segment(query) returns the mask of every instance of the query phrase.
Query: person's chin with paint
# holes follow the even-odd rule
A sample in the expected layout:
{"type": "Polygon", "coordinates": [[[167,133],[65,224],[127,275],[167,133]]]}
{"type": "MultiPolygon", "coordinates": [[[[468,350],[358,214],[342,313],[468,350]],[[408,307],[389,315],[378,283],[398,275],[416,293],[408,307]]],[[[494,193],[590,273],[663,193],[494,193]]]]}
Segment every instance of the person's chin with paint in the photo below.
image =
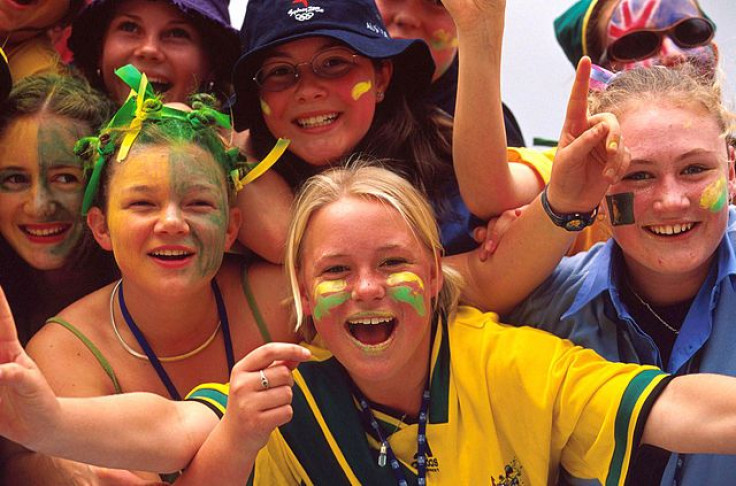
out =
{"type": "Polygon", "coordinates": [[[583,55],[590,56],[593,62],[611,71],[617,71],[640,67],[650,67],[655,65],[674,66],[687,62],[695,64],[701,73],[712,76],[718,63],[719,55],[717,45],[713,40],[716,27],[712,20],[703,12],[697,0],[580,0],[555,20],[554,26],[558,41],[570,61],[575,65],[583,55]]]}

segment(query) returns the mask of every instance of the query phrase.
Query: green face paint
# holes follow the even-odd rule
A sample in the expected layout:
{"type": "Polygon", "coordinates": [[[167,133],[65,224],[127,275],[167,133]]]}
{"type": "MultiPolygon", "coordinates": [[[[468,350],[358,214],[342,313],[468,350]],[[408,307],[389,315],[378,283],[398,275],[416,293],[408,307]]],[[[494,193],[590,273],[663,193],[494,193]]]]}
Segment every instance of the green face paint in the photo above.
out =
{"type": "Polygon", "coordinates": [[[198,250],[198,270],[201,276],[213,274],[220,268],[225,250],[225,236],[227,231],[229,216],[229,206],[223,171],[210,155],[190,146],[184,146],[171,152],[169,159],[169,170],[172,194],[182,207],[182,213],[190,229],[192,239],[198,250]]]}
{"type": "Polygon", "coordinates": [[[331,280],[322,282],[316,285],[313,294],[316,303],[313,314],[314,319],[318,321],[327,315],[334,308],[346,302],[350,297],[350,293],[346,291],[347,283],[345,280],[331,280]]]}
{"type": "Polygon", "coordinates": [[[372,87],[372,82],[368,80],[369,81],[358,82],[353,88],[351,93],[352,97],[355,101],[359,100],[362,96],[370,91],[372,87]]]}
{"type": "Polygon", "coordinates": [[[84,226],[81,216],[81,205],[83,185],[82,161],[75,156],[73,152],[74,141],[82,135],[82,129],[75,122],[55,123],[39,123],[38,135],[39,197],[45,200],[38,204],[46,204],[55,209],[54,213],[48,216],[48,221],[74,221],[73,225],[69,232],[69,236],[63,240],[60,244],[49,247],[50,253],[61,258],[66,258],[76,246],[81,238],[84,226]]]}
{"type": "Polygon", "coordinates": [[[387,280],[389,287],[388,291],[391,298],[396,301],[406,303],[413,307],[417,314],[422,317],[426,315],[426,311],[424,299],[424,284],[421,278],[412,272],[400,272],[389,276],[387,280]]]}
{"type": "Polygon", "coordinates": [[[712,183],[704,190],[700,200],[700,208],[707,209],[714,213],[719,212],[728,204],[728,186],[725,176],[721,176],[720,178],[712,183]]]}

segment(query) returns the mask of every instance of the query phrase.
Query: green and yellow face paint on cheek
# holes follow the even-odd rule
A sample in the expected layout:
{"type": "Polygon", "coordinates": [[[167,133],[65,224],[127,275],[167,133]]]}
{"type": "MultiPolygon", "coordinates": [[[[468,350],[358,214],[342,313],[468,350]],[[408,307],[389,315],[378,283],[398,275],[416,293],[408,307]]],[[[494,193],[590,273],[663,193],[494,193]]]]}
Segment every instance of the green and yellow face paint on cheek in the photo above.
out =
{"type": "Polygon", "coordinates": [[[454,49],[458,47],[459,43],[458,38],[447,31],[443,29],[439,29],[433,33],[430,42],[432,48],[437,50],[454,49]]]}
{"type": "Polygon", "coordinates": [[[324,281],[316,285],[313,293],[315,305],[313,315],[314,319],[318,321],[329,314],[332,309],[346,302],[351,296],[347,290],[347,283],[345,279],[324,281]]]}
{"type": "Polygon", "coordinates": [[[700,199],[700,207],[715,213],[719,212],[728,204],[728,186],[725,176],[721,176],[704,190],[700,199]]]}
{"type": "Polygon", "coordinates": [[[387,279],[388,291],[391,298],[396,301],[408,304],[416,311],[419,316],[424,316],[426,312],[424,297],[424,284],[421,278],[412,272],[401,272],[390,275],[387,279]]]}
{"type": "Polygon", "coordinates": [[[369,92],[372,88],[372,82],[369,80],[363,81],[356,84],[352,89],[351,93],[353,100],[357,101],[364,95],[369,92]]]}

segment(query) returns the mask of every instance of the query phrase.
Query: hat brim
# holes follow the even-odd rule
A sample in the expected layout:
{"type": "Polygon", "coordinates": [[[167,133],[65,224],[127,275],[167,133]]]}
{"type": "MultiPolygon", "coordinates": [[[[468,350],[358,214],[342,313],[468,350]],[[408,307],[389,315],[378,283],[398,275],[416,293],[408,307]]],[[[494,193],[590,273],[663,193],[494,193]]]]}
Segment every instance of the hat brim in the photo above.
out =
{"type": "Polygon", "coordinates": [[[403,91],[413,96],[422,96],[429,86],[434,72],[434,64],[427,44],[419,39],[402,39],[369,37],[353,32],[334,29],[319,29],[293,35],[262,45],[243,54],[238,60],[233,71],[233,84],[236,98],[232,109],[235,129],[241,131],[250,128],[261,113],[258,88],[253,79],[260,66],[262,55],[270,49],[288,42],[305,38],[318,36],[331,38],[344,43],[365,57],[376,60],[389,59],[393,60],[393,74],[386,96],[397,91],[403,91]]]}

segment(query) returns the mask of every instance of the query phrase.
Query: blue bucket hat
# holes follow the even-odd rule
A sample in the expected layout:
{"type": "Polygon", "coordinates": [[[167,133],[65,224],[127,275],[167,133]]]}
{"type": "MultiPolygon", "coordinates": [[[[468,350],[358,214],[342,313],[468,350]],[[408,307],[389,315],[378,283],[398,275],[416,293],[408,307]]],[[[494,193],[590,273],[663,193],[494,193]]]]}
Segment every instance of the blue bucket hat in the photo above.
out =
{"type": "MultiPolygon", "coordinates": [[[[237,30],[232,27],[229,14],[229,0],[158,0],[171,4],[189,17],[200,32],[217,80],[227,83],[234,63],[240,52],[240,43],[237,30]]],[[[103,46],[104,36],[118,5],[124,4],[126,0],[93,0],[76,18],[72,25],[72,32],[68,44],[74,55],[75,65],[80,68],[91,82],[97,78],[97,71],[103,46]]]]}
{"type": "Polygon", "coordinates": [[[386,97],[400,90],[412,96],[421,96],[430,84],[434,69],[434,64],[428,46],[420,39],[391,39],[373,0],[249,0],[241,33],[241,39],[244,51],[235,66],[233,77],[236,99],[233,107],[234,125],[237,130],[243,130],[251,127],[255,118],[261,116],[257,84],[252,79],[260,67],[263,56],[269,49],[284,43],[308,37],[321,36],[332,38],[347,45],[363,56],[373,59],[394,59],[393,74],[386,97]]]}

